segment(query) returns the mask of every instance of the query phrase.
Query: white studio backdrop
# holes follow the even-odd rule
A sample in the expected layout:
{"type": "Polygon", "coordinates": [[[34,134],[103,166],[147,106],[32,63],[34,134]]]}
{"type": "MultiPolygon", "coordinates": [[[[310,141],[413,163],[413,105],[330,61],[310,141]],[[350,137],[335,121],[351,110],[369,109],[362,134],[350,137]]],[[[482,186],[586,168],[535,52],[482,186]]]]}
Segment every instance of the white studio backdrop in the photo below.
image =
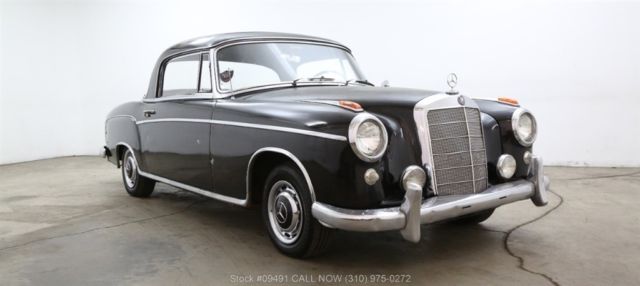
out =
{"type": "Polygon", "coordinates": [[[392,86],[446,90],[446,74],[453,71],[459,75],[459,91],[473,97],[515,97],[538,117],[540,130],[535,149],[551,165],[608,166],[640,166],[640,95],[640,2],[623,1],[299,1],[57,1],[0,0],[0,164],[71,155],[97,155],[104,143],[104,120],[107,113],[118,104],[140,99],[146,90],[151,70],[159,54],[171,44],[197,36],[234,31],[272,31],[302,33],[335,39],[350,47],[370,81],[378,83],[388,78],[392,86]]]}

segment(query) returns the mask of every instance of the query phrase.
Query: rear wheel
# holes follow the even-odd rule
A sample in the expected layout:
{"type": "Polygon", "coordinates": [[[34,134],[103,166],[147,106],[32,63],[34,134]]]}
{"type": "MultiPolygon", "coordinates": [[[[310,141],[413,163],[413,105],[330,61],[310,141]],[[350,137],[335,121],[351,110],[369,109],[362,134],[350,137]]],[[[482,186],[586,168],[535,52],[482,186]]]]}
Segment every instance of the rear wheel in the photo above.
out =
{"type": "Polygon", "coordinates": [[[127,150],[123,157],[122,176],[125,189],[129,195],[136,197],[147,197],[154,191],[155,181],[140,175],[138,167],[137,162],[131,150],[127,150]]]}
{"type": "Polygon", "coordinates": [[[469,225],[474,224],[478,224],[488,219],[493,213],[495,209],[490,209],[482,211],[463,216],[459,218],[452,220],[453,223],[460,224],[465,224],[469,225]]]}
{"type": "Polygon", "coordinates": [[[327,248],[331,235],[333,231],[321,225],[311,214],[311,207],[312,201],[310,192],[303,177],[297,169],[286,164],[276,167],[267,178],[263,193],[262,210],[263,220],[272,242],[278,250],[287,255],[298,258],[313,256],[320,253],[327,248]]]}

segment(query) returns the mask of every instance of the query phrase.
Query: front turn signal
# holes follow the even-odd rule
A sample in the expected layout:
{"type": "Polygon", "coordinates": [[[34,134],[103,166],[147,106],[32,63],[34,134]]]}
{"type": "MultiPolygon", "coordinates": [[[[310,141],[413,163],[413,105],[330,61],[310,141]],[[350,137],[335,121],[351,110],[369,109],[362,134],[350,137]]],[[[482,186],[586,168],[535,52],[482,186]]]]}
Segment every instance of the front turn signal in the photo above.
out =
{"type": "Polygon", "coordinates": [[[340,107],[342,107],[350,110],[360,112],[358,111],[363,111],[363,110],[360,104],[352,101],[344,100],[340,100],[338,103],[340,107]]]}
{"type": "Polygon", "coordinates": [[[518,100],[512,98],[504,97],[499,97],[497,100],[500,102],[516,106],[519,106],[519,104],[518,100]]]}

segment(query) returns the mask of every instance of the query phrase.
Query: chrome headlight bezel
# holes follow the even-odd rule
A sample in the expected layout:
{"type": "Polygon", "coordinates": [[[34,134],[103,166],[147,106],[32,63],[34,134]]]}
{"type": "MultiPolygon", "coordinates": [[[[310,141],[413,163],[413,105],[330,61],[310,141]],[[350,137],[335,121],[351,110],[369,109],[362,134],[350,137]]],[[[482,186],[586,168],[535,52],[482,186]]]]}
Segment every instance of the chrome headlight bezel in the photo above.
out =
{"type": "Polygon", "coordinates": [[[416,184],[421,190],[425,186],[427,179],[427,175],[424,169],[415,165],[413,165],[406,168],[403,172],[401,176],[401,180],[402,186],[404,190],[409,190],[410,184],[416,184]]]}
{"type": "Polygon", "coordinates": [[[512,127],[513,134],[515,138],[521,145],[525,147],[529,147],[535,142],[537,135],[537,123],[535,117],[532,113],[527,110],[523,108],[518,108],[512,115],[511,123],[512,127]],[[532,129],[530,138],[525,138],[518,132],[518,128],[520,121],[523,116],[529,116],[532,124],[531,129],[532,129]]]}
{"type": "Polygon", "coordinates": [[[508,154],[502,154],[499,158],[497,162],[496,167],[497,171],[500,176],[501,177],[505,179],[509,179],[513,177],[513,176],[517,171],[517,163],[515,159],[512,155],[508,154]],[[513,170],[506,170],[507,167],[514,167],[513,168],[513,170]],[[507,166],[508,163],[511,166],[507,166]]]}
{"type": "Polygon", "coordinates": [[[366,162],[374,162],[379,160],[385,153],[387,148],[388,142],[388,138],[386,129],[382,122],[376,117],[368,113],[360,113],[353,118],[349,126],[348,133],[348,139],[351,147],[357,157],[366,162]],[[366,122],[371,122],[375,124],[380,130],[381,138],[381,146],[377,149],[377,153],[373,154],[367,154],[363,151],[358,148],[357,139],[358,130],[361,125],[366,122]]]}

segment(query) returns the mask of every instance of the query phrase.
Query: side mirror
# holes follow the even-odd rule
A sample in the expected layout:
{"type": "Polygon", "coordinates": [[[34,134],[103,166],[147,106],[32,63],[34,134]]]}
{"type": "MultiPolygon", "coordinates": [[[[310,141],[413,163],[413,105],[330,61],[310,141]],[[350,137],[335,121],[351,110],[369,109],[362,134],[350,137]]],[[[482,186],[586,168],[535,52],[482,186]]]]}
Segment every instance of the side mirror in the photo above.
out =
{"type": "Polygon", "coordinates": [[[390,85],[389,86],[389,81],[387,80],[385,80],[381,83],[381,87],[389,87],[390,85]]]}
{"type": "Polygon", "coordinates": [[[219,74],[220,79],[221,81],[226,83],[230,81],[233,78],[234,72],[232,69],[227,69],[227,70],[219,74]]]}

